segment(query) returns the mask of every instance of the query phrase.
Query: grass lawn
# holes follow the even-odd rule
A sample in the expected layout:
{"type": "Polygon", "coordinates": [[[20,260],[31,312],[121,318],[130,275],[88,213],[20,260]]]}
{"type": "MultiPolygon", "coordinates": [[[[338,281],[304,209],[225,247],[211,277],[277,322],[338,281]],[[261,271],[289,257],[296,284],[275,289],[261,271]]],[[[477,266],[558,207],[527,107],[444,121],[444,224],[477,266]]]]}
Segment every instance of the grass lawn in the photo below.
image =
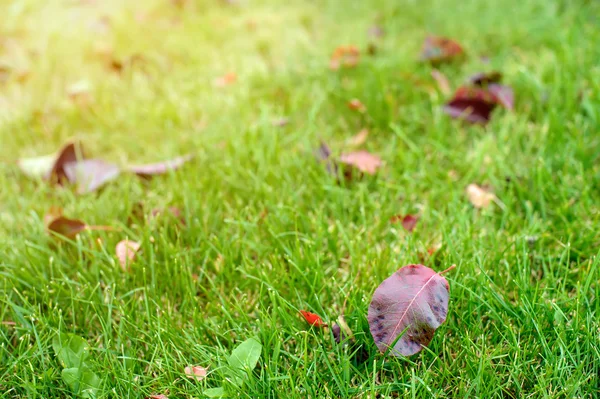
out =
{"type": "Polygon", "coordinates": [[[65,380],[51,343],[59,331],[83,337],[89,345],[88,368],[100,378],[98,398],[145,398],[154,393],[174,398],[202,398],[204,390],[222,385],[227,354],[245,339],[256,337],[263,347],[259,363],[241,390],[227,385],[233,398],[594,398],[600,396],[600,163],[600,3],[581,0],[429,0],[317,1],[249,0],[129,1],[13,0],[0,2],[0,66],[0,108],[0,396],[10,398],[77,398],[65,380]],[[438,271],[457,265],[448,275],[450,298],[448,317],[426,349],[408,359],[385,356],[377,350],[367,324],[367,310],[375,288],[401,266],[420,262],[438,271]],[[153,162],[192,152],[197,158],[178,171],[146,181],[127,174],[94,193],[83,195],[24,177],[13,161],[52,152],[71,139],[81,141],[87,154],[120,164],[153,162]],[[468,54],[463,62],[439,66],[454,88],[475,72],[499,70],[515,92],[515,112],[496,109],[488,126],[467,125],[450,118],[440,108],[448,99],[431,76],[432,66],[418,61],[421,44],[429,33],[460,41],[468,54]],[[348,140],[365,127],[371,133],[362,147],[385,161],[378,174],[340,185],[313,156],[322,139],[338,154],[349,150],[348,140]],[[62,207],[66,216],[113,227],[116,231],[84,231],[73,241],[48,236],[43,217],[53,207],[62,207]],[[355,344],[337,345],[329,331],[307,326],[298,310],[314,311],[331,324],[342,313],[355,336],[355,344]],[[331,71],[328,58],[339,45],[354,45],[363,50],[358,66],[331,71]],[[475,209],[464,192],[470,183],[490,186],[498,200],[486,209],[475,209]],[[115,257],[115,244],[126,238],[142,243],[136,259],[124,272],[115,257]],[[172,217],[134,219],[141,203],[145,214],[156,208],[178,207],[186,223],[182,226],[172,217]],[[411,234],[389,220],[397,214],[420,214],[420,220],[411,234]],[[209,376],[201,382],[185,377],[185,366],[209,367],[209,376]],[[346,106],[355,97],[367,108],[363,114],[346,106]],[[373,24],[384,29],[382,38],[368,35],[373,24]],[[363,51],[372,43],[378,48],[374,56],[363,51]],[[431,256],[426,250],[442,244],[431,256]]]}

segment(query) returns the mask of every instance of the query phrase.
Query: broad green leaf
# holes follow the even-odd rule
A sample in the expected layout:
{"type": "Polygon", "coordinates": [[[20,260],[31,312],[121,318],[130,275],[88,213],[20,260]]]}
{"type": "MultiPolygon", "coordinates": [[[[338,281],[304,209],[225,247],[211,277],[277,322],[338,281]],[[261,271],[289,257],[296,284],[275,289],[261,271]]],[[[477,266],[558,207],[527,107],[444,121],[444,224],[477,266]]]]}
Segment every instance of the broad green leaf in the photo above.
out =
{"type": "Polygon", "coordinates": [[[64,334],[57,334],[54,338],[52,344],[54,351],[64,368],[72,368],[79,367],[82,365],[89,355],[89,348],[87,343],[84,339],[73,334],[64,334]]]}
{"type": "Polygon", "coordinates": [[[224,387],[219,387],[217,388],[211,388],[203,391],[203,394],[208,397],[213,398],[220,398],[225,397],[224,387]]]}
{"type": "Polygon", "coordinates": [[[228,360],[228,364],[229,364],[233,381],[231,382],[239,386],[243,382],[242,380],[247,378],[248,373],[256,367],[262,351],[262,345],[256,338],[250,338],[242,343],[234,349],[228,360]]]}
{"type": "Polygon", "coordinates": [[[79,368],[65,368],[61,374],[63,379],[74,394],[79,395],[84,398],[95,398],[101,383],[100,378],[85,365],[79,368]]]}

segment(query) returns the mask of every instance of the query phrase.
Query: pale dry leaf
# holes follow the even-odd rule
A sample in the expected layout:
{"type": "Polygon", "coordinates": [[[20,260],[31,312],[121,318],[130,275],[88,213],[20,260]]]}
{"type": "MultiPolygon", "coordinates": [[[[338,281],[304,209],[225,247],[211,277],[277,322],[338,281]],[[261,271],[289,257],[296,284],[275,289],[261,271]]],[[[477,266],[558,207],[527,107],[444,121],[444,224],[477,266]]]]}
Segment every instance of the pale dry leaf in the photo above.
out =
{"type": "Polygon", "coordinates": [[[339,159],[342,163],[356,167],[359,170],[364,173],[371,174],[375,174],[382,164],[381,158],[376,155],[370,153],[366,151],[358,151],[350,153],[341,154],[339,159]]]}
{"type": "Polygon", "coordinates": [[[123,240],[116,244],[115,250],[117,258],[123,270],[127,270],[127,265],[133,262],[135,258],[136,254],[139,250],[141,246],[138,242],[126,240],[123,240]]]}
{"type": "Polygon", "coordinates": [[[200,366],[187,366],[184,370],[185,373],[188,378],[194,379],[198,381],[202,381],[206,378],[208,369],[200,366]]]}
{"type": "Polygon", "coordinates": [[[477,208],[487,208],[495,198],[496,198],[494,194],[476,184],[473,183],[468,185],[466,189],[466,193],[470,202],[477,208]]]}
{"type": "Polygon", "coordinates": [[[352,146],[353,147],[357,147],[365,143],[369,135],[369,130],[365,128],[361,130],[354,136],[348,141],[348,145],[352,146]]]}

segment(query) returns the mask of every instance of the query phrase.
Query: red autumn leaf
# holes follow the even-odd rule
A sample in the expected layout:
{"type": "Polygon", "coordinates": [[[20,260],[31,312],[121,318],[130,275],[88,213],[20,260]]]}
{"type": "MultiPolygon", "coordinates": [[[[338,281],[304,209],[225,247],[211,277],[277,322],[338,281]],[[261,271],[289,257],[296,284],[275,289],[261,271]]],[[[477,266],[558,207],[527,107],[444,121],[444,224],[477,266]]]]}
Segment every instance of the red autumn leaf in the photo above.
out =
{"type": "Polygon", "coordinates": [[[187,366],[184,370],[185,373],[188,378],[194,379],[198,381],[202,381],[206,378],[208,369],[200,366],[187,366]]]}
{"type": "Polygon", "coordinates": [[[320,316],[317,315],[313,313],[307,311],[301,310],[300,313],[309,325],[318,327],[322,328],[327,326],[327,324],[323,322],[323,321],[320,316]]]}
{"type": "Polygon", "coordinates": [[[77,192],[81,194],[86,193],[93,192],[106,183],[116,179],[120,173],[120,168],[116,165],[97,159],[89,159],[66,163],[64,166],[64,172],[70,183],[77,185],[77,192]]]}
{"type": "Polygon", "coordinates": [[[88,225],[82,221],[75,219],[69,219],[63,216],[59,216],[53,220],[49,222],[47,227],[49,231],[57,234],[71,239],[81,232],[87,229],[88,225]]]}
{"type": "Polygon", "coordinates": [[[502,73],[495,71],[487,73],[478,73],[473,75],[468,78],[468,83],[477,86],[483,87],[493,83],[499,83],[502,79],[502,73]]]}
{"type": "Polygon", "coordinates": [[[348,102],[348,107],[349,109],[361,112],[365,112],[366,110],[366,108],[364,104],[358,99],[353,99],[348,102]]]}
{"type": "Polygon", "coordinates": [[[360,52],[357,47],[352,45],[346,46],[340,46],[335,49],[331,57],[329,66],[331,70],[336,70],[342,67],[348,67],[346,68],[354,67],[357,65],[360,59],[360,52]]]}
{"type": "Polygon", "coordinates": [[[460,118],[472,123],[486,124],[490,119],[491,113],[498,103],[496,96],[484,88],[474,87],[466,87],[462,86],[456,91],[453,98],[444,106],[443,110],[454,118],[460,118]]]}
{"type": "Polygon", "coordinates": [[[123,240],[116,244],[115,251],[116,255],[120,265],[123,270],[127,269],[128,264],[130,264],[134,261],[135,257],[141,246],[138,242],[126,240],[123,240]]]}
{"type": "Polygon", "coordinates": [[[370,153],[366,151],[357,151],[344,154],[340,155],[340,162],[346,165],[350,166],[355,167],[362,172],[372,175],[376,173],[378,169],[382,166],[382,162],[381,158],[376,155],[370,153]]]}
{"type": "Polygon", "coordinates": [[[409,356],[417,353],[432,340],[435,330],[445,321],[448,309],[449,291],[449,285],[445,278],[426,266],[413,264],[401,268],[381,283],[374,293],[368,312],[368,320],[371,333],[379,350],[385,353],[389,348],[394,356],[409,356]]]}
{"type": "Polygon", "coordinates": [[[431,62],[429,63],[436,64],[452,61],[464,55],[464,51],[461,45],[454,40],[442,37],[432,36],[428,36],[424,41],[421,52],[421,60],[431,62]]]}
{"type": "Polygon", "coordinates": [[[402,224],[403,228],[409,232],[412,232],[416,226],[418,221],[419,221],[419,215],[414,215],[409,214],[405,215],[398,215],[394,216],[389,220],[393,223],[395,223],[399,222],[402,224]]]}
{"type": "Polygon", "coordinates": [[[152,164],[129,166],[127,170],[136,174],[142,177],[151,177],[155,175],[161,175],[180,168],[182,166],[187,162],[193,159],[193,155],[190,154],[166,161],[152,164]]]}

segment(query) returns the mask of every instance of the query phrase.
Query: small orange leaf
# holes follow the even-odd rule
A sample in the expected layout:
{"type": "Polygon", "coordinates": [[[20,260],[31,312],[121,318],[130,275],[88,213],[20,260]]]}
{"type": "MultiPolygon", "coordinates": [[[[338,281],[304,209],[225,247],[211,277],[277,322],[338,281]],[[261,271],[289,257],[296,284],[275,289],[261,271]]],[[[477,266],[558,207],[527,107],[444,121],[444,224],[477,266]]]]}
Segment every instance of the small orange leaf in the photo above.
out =
{"type": "Polygon", "coordinates": [[[362,129],[354,136],[348,141],[348,145],[355,147],[357,147],[365,143],[367,139],[369,134],[369,130],[367,129],[362,129]]]}
{"type": "Polygon", "coordinates": [[[139,250],[141,246],[138,242],[126,240],[123,240],[116,244],[115,250],[117,258],[123,270],[127,270],[127,265],[133,262],[135,258],[136,254],[139,250]]]}
{"type": "Polygon", "coordinates": [[[340,46],[335,49],[331,57],[329,67],[333,70],[337,70],[341,67],[348,67],[346,68],[354,67],[357,65],[360,59],[360,52],[357,47],[352,45],[346,46],[340,46]]]}
{"type": "Polygon", "coordinates": [[[196,379],[197,381],[201,381],[206,378],[208,369],[203,367],[197,366],[187,366],[184,370],[187,377],[192,379],[196,379]]]}
{"type": "Polygon", "coordinates": [[[366,111],[366,107],[365,106],[360,100],[355,98],[349,101],[348,104],[349,109],[361,112],[361,113],[366,111]]]}
{"type": "Polygon", "coordinates": [[[308,323],[312,326],[314,326],[322,328],[327,326],[327,324],[323,322],[322,318],[316,314],[307,311],[301,310],[300,313],[306,321],[308,323]]]}
{"type": "Polygon", "coordinates": [[[213,83],[217,87],[225,87],[231,85],[236,82],[237,78],[236,74],[232,72],[229,72],[222,76],[215,79],[213,83]]]}
{"type": "Polygon", "coordinates": [[[419,215],[414,215],[409,214],[405,215],[399,215],[393,216],[390,220],[390,222],[394,223],[398,223],[399,222],[402,224],[403,228],[409,232],[412,232],[416,226],[419,219],[419,215]]]}

